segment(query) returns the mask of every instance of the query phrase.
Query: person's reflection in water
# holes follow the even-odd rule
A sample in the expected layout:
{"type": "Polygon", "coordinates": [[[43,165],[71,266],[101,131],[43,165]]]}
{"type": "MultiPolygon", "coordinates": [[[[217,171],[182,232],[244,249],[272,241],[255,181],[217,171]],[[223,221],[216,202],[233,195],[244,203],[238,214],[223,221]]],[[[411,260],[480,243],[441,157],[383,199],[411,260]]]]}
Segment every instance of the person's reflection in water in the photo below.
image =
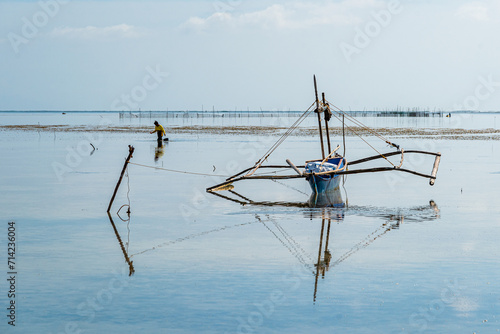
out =
{"type": "Polygon", "coordinates": [[[157,141],[158,144],[156,148],[155,149],[155,162],[159,162],[158,161],[164,154],[164,149],[163,142],[160,140],[157,141]]]}

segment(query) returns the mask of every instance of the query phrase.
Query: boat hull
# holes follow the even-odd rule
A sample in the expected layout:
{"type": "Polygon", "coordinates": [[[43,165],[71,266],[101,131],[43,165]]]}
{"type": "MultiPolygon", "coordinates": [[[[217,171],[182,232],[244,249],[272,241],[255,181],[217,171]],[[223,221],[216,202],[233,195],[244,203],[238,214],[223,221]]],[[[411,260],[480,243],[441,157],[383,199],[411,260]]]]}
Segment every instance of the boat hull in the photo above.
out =
{"type": "MultiPolygon", "coordinates": [[[[341,176],[337,175],[312,175],[306,178],[314,194],[315,193],[322,194],[326,192],[330,192],[336,190],[340,184],[341,176]]],[[[335,157],[337,158],[328,159],[327,162],[337,165],[339,169],[344,167],[345,163],[345,159],[342,157],[335,157]]]]}

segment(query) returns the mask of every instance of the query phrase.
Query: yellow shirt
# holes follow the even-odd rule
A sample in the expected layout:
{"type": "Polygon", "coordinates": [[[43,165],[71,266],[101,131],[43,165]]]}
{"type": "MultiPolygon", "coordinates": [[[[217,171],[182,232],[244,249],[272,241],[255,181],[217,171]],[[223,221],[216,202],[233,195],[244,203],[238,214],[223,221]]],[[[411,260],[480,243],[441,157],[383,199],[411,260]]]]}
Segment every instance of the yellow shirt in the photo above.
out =
{"type": "Polygon", "coordinates": [[[166,133],[162,125],[158,124],[159,125],[155,126],[155,130],[153,131],[157,132],[155,131],[160,131],[162,137],[166,133]]]}

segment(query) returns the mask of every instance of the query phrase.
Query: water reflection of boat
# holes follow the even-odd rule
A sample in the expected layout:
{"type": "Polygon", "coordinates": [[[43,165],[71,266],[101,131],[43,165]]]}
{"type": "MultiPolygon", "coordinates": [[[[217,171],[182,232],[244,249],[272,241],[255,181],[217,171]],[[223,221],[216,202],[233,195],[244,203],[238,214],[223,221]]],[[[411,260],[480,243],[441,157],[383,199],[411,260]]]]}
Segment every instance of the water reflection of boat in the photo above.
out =
{"type": "Polygon", "coordinates": [[[288,231],[277,221],[267,216],[267,219],[263,219],[256,215],[256,219],[265,226],[282,245],[286,247],[293,256],[295,256],[307,272],[314,275],[314,288],[313,301],[316,302],[319,286],[320,278],[324,279],[327,273],[360,251],[365,249],[391,231],[398,230],[405,223],[430,221],[440,218],[440,210],[434,201],[430,201],[428,206],[423,206],[405,209],[390,209],[382,208],[353,206],[348,208],[339,209],[323,208],[304,211],[306,217],[311,219],[316,218],[321,219],[321,226],[319,238],[317,255],[315,258],[307,253],[304,249],[288,231]],[[344,221],[346,213],[373,218],[381,219],[383,223],[365,237],[342,253],[338,256],[332,256],[336,253],[331,250],[334,245],[331,241],[333,223],[341,224],[344,221]],[[269,221],[274,225],[273,229],[269,221]]]}
{"type": "Polygon", "coordinates": [[[216,196],[239,204],[245,206],[245,205],[266,206],[273,206],[277,207],[282,206],[286,207],[311,208],[321,208],[325,207],[340,208],[346,207],[342,197],[339,186],[335,189],[321,193],[313,192],[307,202],[281,202],[259,201],[254,201],[249,198],[242,195],[231,189],[226,190],[234,196],[232,197],[216,192],[208,192],[216,196]]]}
{"type": "Polygon", "coordinates": [[[329,191],[325,191],[322,193],[313,192],[310,197],[308,203],[311,208],[331,207],[338,208],[342,208],[346,206],[342,198],[341,192],[339,187],[329,191]]]}
{"type": "Polygon", "coordinates": [[[326,231],[325,244],[323,251],[323,237],[325,229],[325,218],[323,218],[322,221],[321,231],[319,243],[319,247],[317,260],[315,265],[316,269],[314,291],[314,295],[313,300],[315,303],[317,293],[318,283],[318,279],[320,275],[324,278],[327,270],[329,270],[331,258],[332,256],[328,247],[329,245],[329,240],[331,224],[331,219],[329,218],[327,219],[328,223],[326,231]]]}
{"type": "Polygon", "coordinates": [[[413,150],[405,150],[374,130],[369,128],[351,116],[327,101],[323,92],[321,102],[318,96],[316,81],[314,76],[315,101],[299,118],[253,166],[227,178],[224,182],[205,189],[209,192],[227,190],[227,186],[239,181],[260,179],[277,180],[303,178],[308,181],[314,193],[322,193],[333,190],[338,187],[341,175],[395,171],[409,173],[422,177],[430,179],[430,185],[434,185],[440,160],[441,153],[413,150]],[[264,165],[273,152],[282,144],[312,111],[317,115],[321,148],[321,159],[306,161],[303,166],[297,166],[287,158],[287,165],[264,165]],[[371,148],[378,154],[349,162],[345,158],[345,127],[352,133],[359,137],[371,148]],[[435,157],[433,168],[430,174],[426,174],[409,169],[403,168],[404,161],[407,154],[413,154],[430,155],[435,157]],[[330,141],[329,122],[333,116],[342,124],[344,153],[342,156],[338,152],[340,145],[333,149],[330,141]],[[365,132],[389,145],[398,151],[385,153],[380,152],[362,136],[361,132],[365,132]],[[360,169],[349,169],[346,167],[370,162],[379,159],[384,159],[391,167],[379,167],[360,169]],[[293,170],[296,174],[288,175],[276,175],[279,171],[293,170]],[[274,170],[275,176],[268,173],[256,173],[264,169],[274,170]],[[400,156],[400,162],[393,162],[388,158],[392,156],[400,156]],[[322,113],[325,125],[323,130],[321,115],[322,113]],[[324,132],[326,136],[326,146],[323,139],[324,132]],[[346,120],[353,126],[345,125],[346,120]]]}
{"type": "Polygon", "coordinates": [[[317,260],[315,264],[316,270],[315,277],[313,301],[315,302],[317,297],[319,276],[324,279],[327,271],[343,262],[356,253],[372,244],[373,242],[392,230],[398,229],[404,220],[404,216],[390,214],[381,226],[380,226],[366,237],[352,247],[346,252],[332,262],[332,256],[329,247],[331,223],[332,219],[329,217],[322,217],[322,223],[317,260]]]}

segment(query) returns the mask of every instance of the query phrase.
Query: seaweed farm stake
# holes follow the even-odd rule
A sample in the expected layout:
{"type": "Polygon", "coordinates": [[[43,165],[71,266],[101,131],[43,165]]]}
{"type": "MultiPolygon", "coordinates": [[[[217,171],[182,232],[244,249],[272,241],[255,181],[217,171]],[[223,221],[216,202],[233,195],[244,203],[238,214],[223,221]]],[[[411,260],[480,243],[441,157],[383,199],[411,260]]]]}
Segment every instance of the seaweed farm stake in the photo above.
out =
{"type": "Polygon", "coordinates": [[[134,147],[130,145],[129,146],[129,154],[126,160],[121,173],[120,177],[116,186],[113,194],[108,207],[107,212],[109,213],[119,187],[126,169],[134,151],[134,147]]]}

